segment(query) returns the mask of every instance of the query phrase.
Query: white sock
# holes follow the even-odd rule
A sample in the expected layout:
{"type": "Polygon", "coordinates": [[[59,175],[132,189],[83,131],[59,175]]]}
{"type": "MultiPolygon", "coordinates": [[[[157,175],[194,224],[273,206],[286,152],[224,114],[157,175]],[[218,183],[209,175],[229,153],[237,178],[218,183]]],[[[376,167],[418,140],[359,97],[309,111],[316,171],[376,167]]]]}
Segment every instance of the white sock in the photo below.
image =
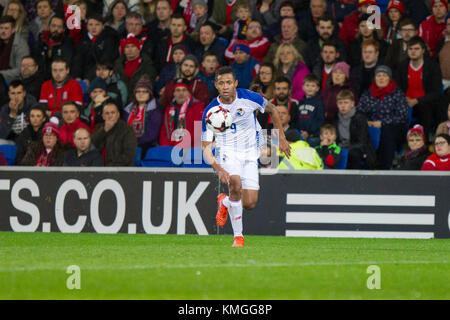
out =
{"type": "Polygon", "coordinates": [[[237,236],[243,236],[242,232],[243,230],[243,226],[242,217],[243,209],[241,200],[236,201],[232,200],[228,200],[230,201],[229,215],[230,213],[230,219],[235,238],[237,236]]]}
{"type": "Polygon", "coordinates": [[[226,196],[223,200],[222,202],[225,207],[229,209],[230,209],[230,201],[229,196],[226,196]]]}

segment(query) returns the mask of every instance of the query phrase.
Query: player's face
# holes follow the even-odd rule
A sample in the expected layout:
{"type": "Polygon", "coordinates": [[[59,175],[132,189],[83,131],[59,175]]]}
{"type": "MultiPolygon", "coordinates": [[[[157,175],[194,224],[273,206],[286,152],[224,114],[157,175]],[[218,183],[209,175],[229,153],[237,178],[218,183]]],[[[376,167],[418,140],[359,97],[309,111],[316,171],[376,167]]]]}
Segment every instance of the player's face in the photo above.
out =
{"type": "Polygon", "coordinates": [[[232,74],[223,74],[218,76],[216,83],[215,81],[215,86],[218,91],[220,96],[224,99],[227,100],[232,99],[235,97],[236,93],[236,89],[238,85],[238,81],[234,78],[232,74]]]}

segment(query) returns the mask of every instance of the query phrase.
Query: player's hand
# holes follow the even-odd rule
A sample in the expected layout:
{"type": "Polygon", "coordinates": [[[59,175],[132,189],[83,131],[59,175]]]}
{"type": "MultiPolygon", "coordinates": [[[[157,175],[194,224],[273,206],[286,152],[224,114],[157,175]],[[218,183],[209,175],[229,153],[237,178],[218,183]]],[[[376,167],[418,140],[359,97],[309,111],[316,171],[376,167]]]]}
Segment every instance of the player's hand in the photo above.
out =
{"type": "Polygon", "coordinates": [[[222,169],[218,171],[219,178],[221,182],[222,183],[228,185],[229,185],[230,181],[230,176],[228,172],[223,169],[222,169]]]}
{"type": "Polygon", "coordinates": [[[280,138],[279,144],[279,148],[280,152],[285,154],[288,159],[290,158],[290,150],[291,148],[285,137],[284,136],[280,138]]]}

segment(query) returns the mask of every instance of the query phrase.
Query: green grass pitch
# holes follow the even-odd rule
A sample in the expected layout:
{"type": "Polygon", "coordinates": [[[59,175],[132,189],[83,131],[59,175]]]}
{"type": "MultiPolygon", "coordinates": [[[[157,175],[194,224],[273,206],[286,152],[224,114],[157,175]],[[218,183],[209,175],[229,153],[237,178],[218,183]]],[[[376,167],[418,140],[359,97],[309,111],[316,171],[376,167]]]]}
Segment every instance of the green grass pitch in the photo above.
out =
{"type": "Polygon", "coordinates": [[[245,248],[231,248],[232,236],[221,236],[120,234],[116,235],[0,232],[0,299],[450,299],[450,239],[419,240],[300,238],[247,236],[245,248]],[[70,265],[80,266],[80,289],[68,290],[66,283],[68,278],[73,275],[66,272],[70,265]],[[375,275],[366,271],[370,265],[380,266],[380,289],[369,290],[367,286],[368,278],[375,275]]]}

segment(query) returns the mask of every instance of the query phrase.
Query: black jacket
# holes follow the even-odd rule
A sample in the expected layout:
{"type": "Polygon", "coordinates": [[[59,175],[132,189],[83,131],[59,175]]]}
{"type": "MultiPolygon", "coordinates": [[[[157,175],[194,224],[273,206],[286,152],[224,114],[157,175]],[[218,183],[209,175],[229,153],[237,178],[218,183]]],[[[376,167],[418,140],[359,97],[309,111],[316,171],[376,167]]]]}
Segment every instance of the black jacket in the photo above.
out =
{"type": "MultiPolygon", "coordinates": [[[[353,67],[357,66],[363,62],[362,59],[362,37],[357,37],[354,41],[349,44],[348,49],[348,55],[347,59],[350,66],[353,67]]],[[[378,61],[384,61],[384,58],[386,55],[388,47],[388,43],[382,39],[378,39],[377,33],[374,31],[374,38],[379,44],[379,52],[378,61]]]]}
{"type": "MultiPolygon", "coordinates": [[[[8,103],[2,106],[0,113],[0,139],[8,139],[15,140],[17,136],[16,134],[12,129],[13,125],[17,118],[11,118],[9,115],[10,113],[10,109],[8,103]]],[[[23,125],[24,130],[27,126],[27,120],[29,113],[30,108],[37,103],[34,97],[28,94],[27,94],[25,98],[24,104],[21,110],[20,109],[17,116],[23,125]]]]}
{"type": "Polygon", "coordinates": [[[30,77],[25,79],[21,78],[20,80],[21,80],[25,89],[27,93],[28,94],[32,96],[37,100],[35,101],[39,101],[40,98],[41,88],[44,82],[47,80],[41,72],[39,69],[35,74],[30,77]]]}
{"type": "Polygon", "coordinates": [[[402,170],[421,170],[422,166],[425,161],[431,154],[431,153],[426,147],[424,150],[417,155],[417,157],[407,160],[406,159],[403,155],[399,161],[399,164],[397,169],[402,170]]]}
{"type": "Polygon", "coordinates": [[[38,141],[38,140],[42,139],[42,131],[44,124],[41,126],[37,132],[33,130],[33,129],[30,123],[21,133],[17,136],[16,141],[17,148],[16,157],[15,163],[18,164],[20,163],[27,152],[28,149],[32,142],[38,141]]]}
{"type": "Polygon", "coordinates": [[[209,48],[206,50],[204,46],[200,44],[195,48],[195,52],[194,53],[200,63],[202,62],[203,58],[203,54],[208,51],[208,52],[212,52],[216,54],[220,65],[224,65],[225,63],[225,58],[224,54],[226,49],[226,47],[222,45],[218,39],[216,38],[209,48]]]}
{"type": "Polygon", "coordinates": [[[355,67],[351,68],[350,74],[350,78],[352,78],[355,84],[355,90],[359,98],[364,92],[364,91],[368,89],[373,82],[374,80],[374,73],[377,66],[381,64],[380,63],[379,60],[376,65],[372,68],[369,70],[365,69],[364,64],[361,64],[355,67]]]}
{"type": "Polygon", "coordinates": [[[88,79],[91,80],[95,77],[96,65],[97,61],[108,61],[112,63],[119,57],[119,38],[117,32],[109,26],[105,26],[103,31],[95,42],[90,39],[88,33],[84,33],[82,37],[77,45],[75,54],[73,59],[71,72],[74,78],[88,79]]]}
{"type": "MultiPolygon", "coordinates": [[[[442,82],[442,76],[441,71],[439,65],[435,61],[428,57],[424,57],[423,72],[422,79],[425,96],[418,98],[420,104],[428,105],[438,103],[440,102],[442,95],[441,96],[442,82]]],[[[395,80],[400,89],[401,89],[405,94],[408,88],[408,71],[410,59],[407,59],[400,64],[398,68],[395,76],[395,80]]]]}
{"type": "Polygon", "coordinates": [[[91,144],[90,148],[84,153],[80,156],[78,156],[76,148],[73,148],[67,151],[64,156],[64,161],[63,166],[82,167],[99,167],[103,166],[103,161],[101,153],[97,150],[93,144],[91,144]]]}
{"type": "MultiPolygon", "coordinates": [[[[351,119],[350,126],[350,149],[357,148],[361,150],[366,156],[365,160],[368,167],[372,169],[376,167],[376,154],[373,146],[368,127],[367,120],[366,116],[361,112],[357,111],[351,119]]],[[[334,123],[335,127],[338,128],[339,117],[337,113],[334,123]]],[[[337,143],[340,144],[341,140],[338,131],[337,143]]]]}
{"type": "MultiPolygon", "coordinates": [[[[307,42],[307,49],[305,52],[305,62],[311,71],[313,67],[321,58],[321,47],[319,44],[319,37],[314,37],[307,42]]],[[[338,36],[334,35],[329,39],[334,41],[338,44],[339,50],[339,60],[343,61],[347,61],[347,52],[345,44],[338,36]]]]}
{"type": "MultiPolygon", "coordinates": [[[[160,41],[155,49],[154,54],[154,58],[153,60],[155,65],[155,69],[156,69],[158,73],[166,64],[166,59],[168,54],[169,42],[170,36],[166,37],[161,40],[160,41]]],[[[196,48],[197,44],[190,36],[186,35],[185,39],[181,42],[179,43],[184,45],[187,49],[187,53],[194,53],[196,48]]]]}

